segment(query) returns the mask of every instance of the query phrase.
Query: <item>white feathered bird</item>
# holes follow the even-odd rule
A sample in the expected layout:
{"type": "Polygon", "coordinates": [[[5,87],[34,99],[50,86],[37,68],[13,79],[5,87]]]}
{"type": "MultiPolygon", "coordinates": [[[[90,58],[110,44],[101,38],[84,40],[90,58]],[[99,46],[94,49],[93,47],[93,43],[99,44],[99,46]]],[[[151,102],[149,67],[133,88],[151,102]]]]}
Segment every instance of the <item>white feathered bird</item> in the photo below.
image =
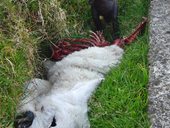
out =
{"type": "MultiPolygon", "coordinates": [[[[147,18],[143,18],[145,19],[138,25],[133,33],[129,36],[123,39],[116,39],[113,45],[107,46],[108,42],[104,38],[101,33],[93,33],[94,37],[85,40],[93,44],[98,44],[98,46],[106,46],[104,47],[90,47],[86,49],[79,51],[74,52],[70,54],[61,60],[51,65],[48,61],[45,66],[49,69],[48,72],[48,79],[46,80],[38,79],[36,78],[26,83],[26,88],[24,93],[25,95],[23,99],[22,99],[17,111],[18,115],[15,120],[14,125],[15,128],[78,128],[89,128],[90,126],[87,113],[88,109],[87,102],[93,92],[104,78],[104,76],[110,69],[120,63],[123,53],[123,49],[119,47],[125,44],[130,44],[144,27],[147,22],[147,18]]],[[[54,52],[53,57],[61,59],[66,52],[61,50],[60,47],[55,47],[61,52],[54,52]]],[[[77,49],[81,45],[76,45],[77,49]]],[[[62,48],[65,44],[63,42],[62,48]]],[[[83,42],[84,40],[78,40],[83,42]]],[[[72,50],[75,51],[74,47],[72,50]]],[[[72,45],[67,43],[66,43],[68,45],[72,45]]]]}
{"type": "Polygon", "coordinates": [[[104,78],[104,75],[108,72],[110,68],[114,67],[119,64],[123,54],[123,49],[116,45],[110,45],[112,46],[100,47],[92,47],[80,51],[74,52],[66,57],[60,61],[56,62],[50,69],[49,67],[48,76],[48,80],[37,79],[37,78],[27,82],[25,96],[19,105],[17,113],[19,114],[16,119],[14,124],[16,128],[48,128],[52,127],[57,128],[89,128],[90,126],[88,119],[88,114],[87,116],[88,109],[87,102],[93,92],[104,78]]]}

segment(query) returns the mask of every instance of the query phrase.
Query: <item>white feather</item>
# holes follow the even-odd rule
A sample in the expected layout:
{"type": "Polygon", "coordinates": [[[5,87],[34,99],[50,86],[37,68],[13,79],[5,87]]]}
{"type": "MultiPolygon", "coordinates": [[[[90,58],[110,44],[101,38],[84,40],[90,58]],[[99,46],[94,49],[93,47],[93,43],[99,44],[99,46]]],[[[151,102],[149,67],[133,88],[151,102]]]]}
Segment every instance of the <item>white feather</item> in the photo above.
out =
{"type": "Polygon", "coordinates": [[[55,117],[57,125],[53,128],[89,128],[90,126],[87,115],[88,109],[87,104],[88,100],[93,92],[104,78],[104,75],[108,72],[111,67],[115,67],[118,63],[119,64],[123,54],[123,50],[115,45],[104,47],[101,48],[97,47],[91,47],[71,54],[66,57],[60,61],[55,63],[49,70],[48,75],[48,79],[47,81],[39,79],[33,79],[31,82],[27,83],[27,92],[31,91],[26,98],[22,100],[19,108],[18,109],[18,113],[20,113],[28,110],[34,112],[35,118],[30,128],[49,128],[51,124],[53,117],[55,117]]]}

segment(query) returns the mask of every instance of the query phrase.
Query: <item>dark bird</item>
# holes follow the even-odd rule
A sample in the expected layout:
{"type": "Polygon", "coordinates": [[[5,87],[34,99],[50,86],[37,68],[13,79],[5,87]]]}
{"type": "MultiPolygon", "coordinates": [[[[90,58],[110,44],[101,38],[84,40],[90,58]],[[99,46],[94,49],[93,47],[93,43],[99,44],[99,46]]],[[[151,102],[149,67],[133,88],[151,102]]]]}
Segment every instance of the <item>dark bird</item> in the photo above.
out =
{"type": "Polygon", "coordinates": [[[103,29],[102,23],[101,20],[100,16],[101,18],[101,15],[104,19],[106,23],[112,22],[113,32],[113,39],[115,39],[119,38],[119,31],[118,14],[118,4],[117,0],[89,0],[89,4],[91,5],[92,15],[96,28],[97,31],[102,31],[103,29]]]}

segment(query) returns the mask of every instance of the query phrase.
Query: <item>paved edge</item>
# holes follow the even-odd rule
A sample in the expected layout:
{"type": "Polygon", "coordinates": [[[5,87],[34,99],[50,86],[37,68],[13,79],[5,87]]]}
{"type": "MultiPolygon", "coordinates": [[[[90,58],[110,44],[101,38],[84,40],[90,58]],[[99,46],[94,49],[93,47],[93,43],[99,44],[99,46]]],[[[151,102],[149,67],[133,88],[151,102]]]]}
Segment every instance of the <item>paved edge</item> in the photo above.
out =
{"type": "Polygon", "coordinates": [[[150,37],[149,35],[150,40],[149,61],[149,69],[150,67],[149,74],[149,106],[148,110],[152,128],[170,128],[170,0],[151,0],[150,11],[150,37]]]}

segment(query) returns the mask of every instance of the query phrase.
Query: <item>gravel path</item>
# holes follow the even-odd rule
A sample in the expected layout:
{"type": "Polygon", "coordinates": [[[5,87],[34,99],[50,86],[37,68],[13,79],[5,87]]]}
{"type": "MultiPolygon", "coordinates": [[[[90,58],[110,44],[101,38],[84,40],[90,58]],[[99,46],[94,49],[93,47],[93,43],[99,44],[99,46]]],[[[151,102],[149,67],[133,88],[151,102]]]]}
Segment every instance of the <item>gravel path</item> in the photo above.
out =
{"type": "Polygon", "coordinates": [[[170,128],[170,0],[151,0],[150,17],[150,41],[149,60],[150,72],[149,91],[149,114],[151,121],[152,128],[170,128]]]}

